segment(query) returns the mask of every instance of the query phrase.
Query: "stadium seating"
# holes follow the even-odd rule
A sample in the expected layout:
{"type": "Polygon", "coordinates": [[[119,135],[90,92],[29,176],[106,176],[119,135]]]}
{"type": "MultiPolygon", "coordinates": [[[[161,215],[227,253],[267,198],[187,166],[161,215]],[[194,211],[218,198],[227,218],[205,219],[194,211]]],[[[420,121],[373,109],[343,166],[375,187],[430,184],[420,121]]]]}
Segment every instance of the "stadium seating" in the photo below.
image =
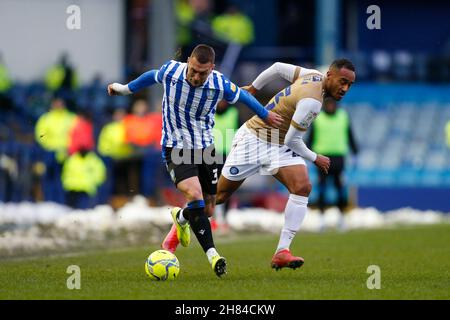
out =
{"type": "Polygon", "coordinates": [[[450,170],[450,151],[445,141],[445,123],[450,120],[450,99],[444,94],[450,90],[444,87],[438,88],[434,86],[362,85],[352,92],[342,105],[349,111],[355,135],[361,148],[356,165],[348,169],[348,175],[353,185],[413,186],[450,186],[448,177],[450,170]]]}

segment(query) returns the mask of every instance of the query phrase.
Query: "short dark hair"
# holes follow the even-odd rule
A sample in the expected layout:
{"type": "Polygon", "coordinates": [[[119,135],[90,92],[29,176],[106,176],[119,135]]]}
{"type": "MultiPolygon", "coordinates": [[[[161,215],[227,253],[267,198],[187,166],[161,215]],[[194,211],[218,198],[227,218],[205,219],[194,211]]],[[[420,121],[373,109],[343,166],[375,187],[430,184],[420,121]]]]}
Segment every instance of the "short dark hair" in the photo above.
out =
{"type": "Polygon", "coordinates": [[[353,63],[349,60],[344,58],[342,59],[338,59],[334,61],[333,62],[330,67],[330,69],[335,68],[339,70],[343,68],[345,68],[354,72],[355,72],[355,67],[353,63]]]}
{"type": "Polygon", "coordinates": [[[213,48],[207,45],[201,44],[196,46],[193,50],[191,54],[191,57],[195,57],[200,64],[205,64],[210,62],[213,63],[215,62],[215,52],[213,48]]]}

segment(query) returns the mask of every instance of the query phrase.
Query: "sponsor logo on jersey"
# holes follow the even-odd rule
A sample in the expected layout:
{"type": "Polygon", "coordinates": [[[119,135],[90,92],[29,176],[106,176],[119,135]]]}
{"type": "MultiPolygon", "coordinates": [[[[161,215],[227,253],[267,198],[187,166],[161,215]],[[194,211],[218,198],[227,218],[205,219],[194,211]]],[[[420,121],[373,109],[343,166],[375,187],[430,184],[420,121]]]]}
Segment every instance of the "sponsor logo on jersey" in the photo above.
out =
{"type": "Polygon", "coordinates": [[[322,77],[317,75],[313,75],[312,80],[314,82],[318,82],[322,81],[322,77]]]}
{"type": "Polygon", "coordinates": [[[230,86],[232,92],[236,92],[237,88],[235,84],[233,83],[231,83],[230,86]]]}
{"type": "Polygon", "coordinates": [[[310,128],[309,127],[316,117],[317,117],[318,113],[310,111],[305,117],[299,124],[300,127],[304,129],[310,128]]]}
{"type": "Polygon", "coordinates": [[[239,169],[238,168],[233,166],[234,167],[231,167],[229,171],[230,171],[230,174],[235,175],[239,173],[239,169]]]}
{"type": "Polygon", "coordinates": [[[207,98],[209,99],[213,99],[215,93],[214,89],[208,89],[206,95],[207,93],[207,98]]]}

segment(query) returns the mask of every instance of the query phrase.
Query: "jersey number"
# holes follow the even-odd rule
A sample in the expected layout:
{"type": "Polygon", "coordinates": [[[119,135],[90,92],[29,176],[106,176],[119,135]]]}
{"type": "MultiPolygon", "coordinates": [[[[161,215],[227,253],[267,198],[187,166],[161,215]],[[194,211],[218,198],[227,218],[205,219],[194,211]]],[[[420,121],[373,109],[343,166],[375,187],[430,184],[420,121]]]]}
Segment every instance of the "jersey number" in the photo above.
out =
{"type": "Polygon", "coordinates": [[[217,169],[213,169],[213,173],[214,177],[212,181],[212,184],[217,184],[218,180],[218,169],[216,168],[217,169]]]}

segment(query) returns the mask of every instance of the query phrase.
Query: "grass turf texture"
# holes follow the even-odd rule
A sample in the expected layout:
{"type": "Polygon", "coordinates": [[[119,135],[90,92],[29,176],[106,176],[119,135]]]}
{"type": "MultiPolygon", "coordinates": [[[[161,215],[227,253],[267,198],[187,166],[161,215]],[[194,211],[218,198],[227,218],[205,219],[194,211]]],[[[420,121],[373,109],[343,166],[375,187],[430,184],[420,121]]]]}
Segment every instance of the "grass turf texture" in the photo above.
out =
{"type": "Polygon", "coordinates": [[[174,282],[152,282],[144,272],[144,261],[149,254],[159,248],[155,245],[146,247],[128,248],[76,254],[72,256],[58,256],[4,260],[0,260],[0,299],[195,299],[390,299],[450,299],[450,225],[441,225],[381,230],[354,231],[342,234],[331,232],[320,234],[299,234],[291,247],[293,253],[305,257],[305,266],[296,270],[284,269],[277,272],[270,268],[270,260],[278,240],[276,235],[253,235],[216,239],[216,245],[229,262],[228,274],[220,279],[215,276],[197,242],[193,241],[190,248],[180,248],[176,254],[180,261],[181,269],[179,276],[174,282]],[[78,265],[81,269],[81,290],[67,290],[66,281],[69,276],[66,272],[68,265],[78,265]],[[369,290],[365,284],[369,276],[366,269],[370,265],[378,265],[381,270],[381,290],[369,290]]]}

